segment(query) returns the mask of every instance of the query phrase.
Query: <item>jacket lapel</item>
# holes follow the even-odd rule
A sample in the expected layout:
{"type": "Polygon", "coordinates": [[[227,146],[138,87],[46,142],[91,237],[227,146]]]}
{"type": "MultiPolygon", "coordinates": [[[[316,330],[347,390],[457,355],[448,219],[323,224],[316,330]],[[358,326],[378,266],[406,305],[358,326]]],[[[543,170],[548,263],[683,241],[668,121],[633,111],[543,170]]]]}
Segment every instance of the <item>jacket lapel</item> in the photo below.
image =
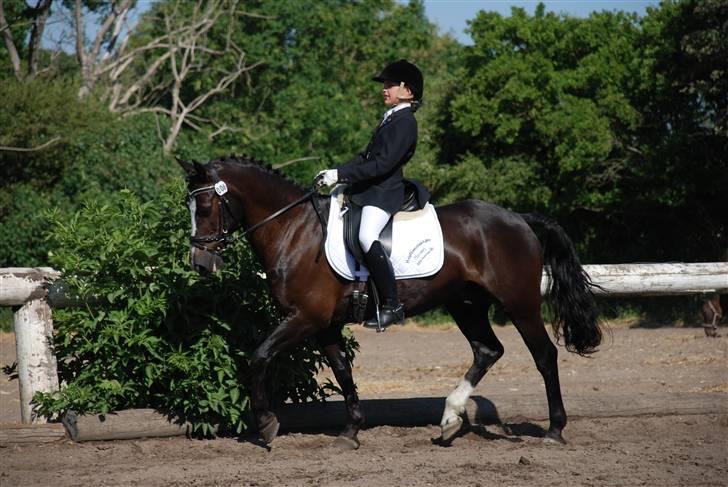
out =
{"type": "Polygon", "coordinates": [[[411,107],[408,107],[394,112],[381,122],[379,126],[375,130],[372,135],[369,143],[366,150],[366,158],[368,159],[372,146],[377,135],[380,130],[387,125],[392,122],[395,117],[401,116],[404,112],[408,111],[412,111],[411,107]]]}

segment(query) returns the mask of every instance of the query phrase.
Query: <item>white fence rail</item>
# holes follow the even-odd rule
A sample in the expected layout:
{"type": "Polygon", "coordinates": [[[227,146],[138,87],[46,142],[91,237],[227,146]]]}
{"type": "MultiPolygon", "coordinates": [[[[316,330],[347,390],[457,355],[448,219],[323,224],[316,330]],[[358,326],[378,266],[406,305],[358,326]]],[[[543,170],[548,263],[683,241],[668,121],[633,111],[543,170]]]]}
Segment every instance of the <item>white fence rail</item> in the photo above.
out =
{"type": "MultiPolygon", "coordinates": [[[[614,296],[631,296],[683,295],[707,293],[728,293],[728,261],[719,263],[653,263],[598,265],[585,265],[584,269],[598,287],[594,289],[595,294],[614,296]]],[[[549,288],[550,281],[546,272],[542,280],[542,295],[549,288]]]]}
{"type": "MultiPolygon", "coordinates": [[[[23,423],[40,423],[45,421],[33,412],[31,401],[35,391],[51,392],[58,390],[57,364],[53,348],[53,328],[51,307],[48,301],[48,285],[60,276],[59,272],[49,268],[1,268],[0,273],[0,306],[21,306],[16,312],[14,321],[21,406],[21,419],[23,423]]],[[[728,293],[728,263],[672,263],[668,264],[643,264],[587,265],[583,267],[594,283],[600,287],[595,290],[597,294],[621,296],[634,295],[648,296],[657,295],[678,295],[708,293],[728,293]]],[[[550,284],[548,274],[544,273],[542,281],[542,293],[546,292],[550,284]]],[[[62,300],[54,300],[57,306],[62,300]]]]}

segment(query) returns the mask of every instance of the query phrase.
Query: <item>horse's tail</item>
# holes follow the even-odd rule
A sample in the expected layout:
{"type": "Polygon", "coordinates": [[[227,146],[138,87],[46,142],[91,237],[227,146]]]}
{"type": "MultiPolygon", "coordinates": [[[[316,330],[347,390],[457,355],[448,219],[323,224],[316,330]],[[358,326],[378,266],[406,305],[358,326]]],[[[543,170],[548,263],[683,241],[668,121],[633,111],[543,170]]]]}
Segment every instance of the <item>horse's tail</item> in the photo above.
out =
{"type": "Polygon", "coordinates": [[[544,263],[548,266],[547,271],[551,279],[551,286],[546,298],[554,313],[553,328],[557,341],[563,333],[567,350],[583,355],[594,353],[602,340],[602,332],[598,318],[597,308],[592,288],[596,287],[581,266],[572,242],[561,226],[546,217],[534,214],[522,214],[521,216],[537,235],[544,249],[544,263]]]}

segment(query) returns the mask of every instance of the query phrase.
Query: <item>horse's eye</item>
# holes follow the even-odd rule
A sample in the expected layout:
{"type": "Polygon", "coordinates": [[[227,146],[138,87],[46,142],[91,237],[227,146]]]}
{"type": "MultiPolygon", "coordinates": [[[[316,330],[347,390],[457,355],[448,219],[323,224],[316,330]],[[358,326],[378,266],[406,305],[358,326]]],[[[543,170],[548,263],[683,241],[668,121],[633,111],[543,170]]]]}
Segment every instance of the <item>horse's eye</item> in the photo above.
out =
{"type": "Polygon", "coordinates": [[[196,209],[196,214],[201,217],[206,217],[210,215],[212,211],[212,206],[208,205],[199,205],[199,203],[196,209]]]}

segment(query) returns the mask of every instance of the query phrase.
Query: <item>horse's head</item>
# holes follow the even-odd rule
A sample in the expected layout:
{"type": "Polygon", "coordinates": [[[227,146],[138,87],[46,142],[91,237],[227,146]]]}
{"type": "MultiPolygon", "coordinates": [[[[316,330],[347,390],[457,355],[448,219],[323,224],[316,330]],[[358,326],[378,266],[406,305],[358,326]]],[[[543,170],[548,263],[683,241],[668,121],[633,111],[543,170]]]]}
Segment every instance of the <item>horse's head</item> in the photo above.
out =
{"type": "Polygon", "coordinates": [[[187,174],[188,192],[187,200],[191,215],[190,260],[192,268],[203,276],[213,273],[220,269],[224,263],[220,254],[229,241],[229,237],[238,226],[238,219],[233,216],[232,200],[226,184],[220,177],[217,171],[211,164],[203,165],[197,162],[188,162],[178,159],[179,163],[187,174]]]}

